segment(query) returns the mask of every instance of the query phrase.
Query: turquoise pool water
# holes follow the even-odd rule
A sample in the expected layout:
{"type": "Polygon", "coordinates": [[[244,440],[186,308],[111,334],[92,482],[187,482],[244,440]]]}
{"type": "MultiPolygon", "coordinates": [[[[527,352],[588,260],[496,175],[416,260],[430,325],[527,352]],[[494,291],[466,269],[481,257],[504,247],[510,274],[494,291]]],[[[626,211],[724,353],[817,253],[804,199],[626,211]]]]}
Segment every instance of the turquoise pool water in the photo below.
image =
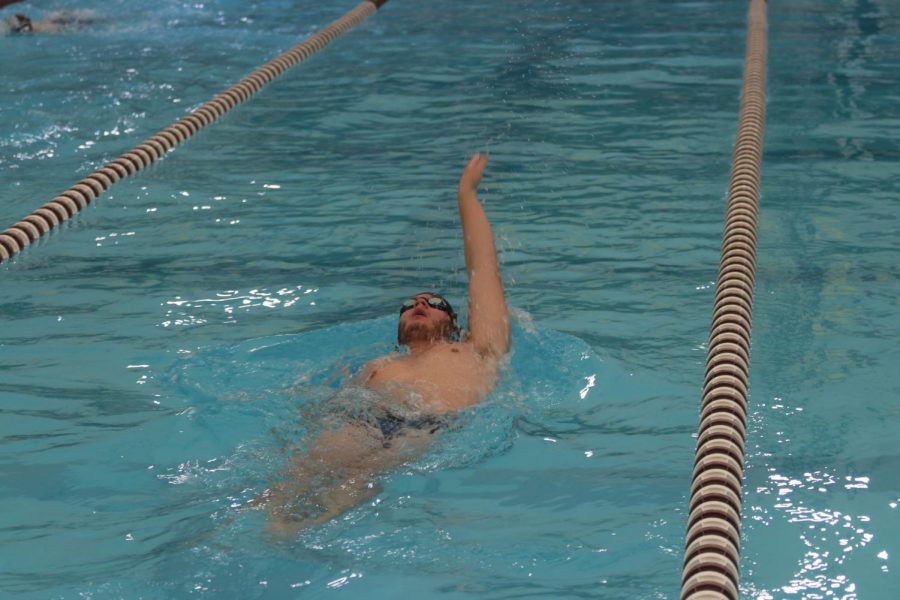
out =
{"type": "MultiPolygon", "coordinates": [[[[0,595],[27,598],[392,598],[402,593],[425,598],[676,598],[693,446],[742,66],[744,2],[391,2],[380,13],[148,170],[116,186],[93,206],[0,268],[0,595]],[[391,347],[397,302],[410,292],[437,287],[460,305],[466,288],[453,188],[467,155],[478,148],[492,152],[482,197],[494,225],[510,303],[518,314],[511,362],[495,394],[438,438],[432,452],[382,479],[383,493],[346,517],[284,543],[268,537],[262,515],[241,508],[278,475],[286,452],[304,438],[301,410],[328,396],[344,363],[355,365],[391,347]]],[[[771,3],[769,94],[751,380],[751,424],[745,488],[742,579],[746,598],[893,598],[898,582],[900,474],[897,448],[898,221],[897,60],[900,32],[895,2],[771,3]]],[[[18,8],[37,16],[50,9],[93,8],[100,19],[92,29],[50,37],[0,37],[0,226],[5,227],[356,3],[295,0],[130,3],[71,0],[18,8]]]]}

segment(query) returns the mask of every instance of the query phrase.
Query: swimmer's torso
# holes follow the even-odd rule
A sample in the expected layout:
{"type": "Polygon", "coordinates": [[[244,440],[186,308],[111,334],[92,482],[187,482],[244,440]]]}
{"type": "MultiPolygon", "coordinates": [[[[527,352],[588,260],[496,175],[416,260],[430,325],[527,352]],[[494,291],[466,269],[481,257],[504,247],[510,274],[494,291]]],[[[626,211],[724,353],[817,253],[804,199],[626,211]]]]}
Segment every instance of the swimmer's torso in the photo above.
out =
{"type": "Polygon", "coordinates": [[[470,343],[441,343],[420,354],[412,355],[393,354],[373,361],[366,366],[363,376],[366,386],[402,404],[408,404],[411,394],[416,397],[422,408],[434,413],[441,413],[464,408],[480,401],[490,392],[496,380],[498,363],[496,358],[481,356],[470,343]]]}

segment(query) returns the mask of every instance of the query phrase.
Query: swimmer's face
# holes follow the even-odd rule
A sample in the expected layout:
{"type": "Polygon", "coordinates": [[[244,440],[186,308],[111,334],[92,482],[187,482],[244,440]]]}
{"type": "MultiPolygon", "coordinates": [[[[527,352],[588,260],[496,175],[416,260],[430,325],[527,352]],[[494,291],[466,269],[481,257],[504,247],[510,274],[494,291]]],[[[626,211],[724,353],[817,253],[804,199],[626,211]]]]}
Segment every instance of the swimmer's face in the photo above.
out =
{"type": "Polygon", "coordinates": [[[402,307],[398,328],[398,339],[401,344],[407,344],[412,341],[435,341],[443,339],[449,339],[454,329],[453,321],[446,309],[439,308],[428,302],[433,298],[432,302],[438,304],[439,298],[431,294],[421,293],[407,300],[402,307]]]}

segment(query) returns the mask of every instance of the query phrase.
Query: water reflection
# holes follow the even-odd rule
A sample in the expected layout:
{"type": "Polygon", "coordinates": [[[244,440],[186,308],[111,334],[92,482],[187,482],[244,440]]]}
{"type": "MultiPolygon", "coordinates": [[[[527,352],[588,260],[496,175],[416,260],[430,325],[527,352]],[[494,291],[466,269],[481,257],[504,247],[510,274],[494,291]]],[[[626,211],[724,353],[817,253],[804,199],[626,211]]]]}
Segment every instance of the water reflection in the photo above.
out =
{"type": "Polygon", "coordinates": [[[178,296],[162,304],[167,307],[164,320],[159,323],[165,328],[178,326],[203,325],[215,316],[220,323],[236,323],[239,315],[249,313],[259,308],[278,309],[287,309],[299,303],[316,306],[315,294],[320,290],[316,288],[305,288],[301,285],[293,287],[284,287],[277,290],[269,290],[265,288],[254,288],[246,291],[236,290],[227,290],[216,293],[214,297],[199,298],[190,300],[178,296]]]}

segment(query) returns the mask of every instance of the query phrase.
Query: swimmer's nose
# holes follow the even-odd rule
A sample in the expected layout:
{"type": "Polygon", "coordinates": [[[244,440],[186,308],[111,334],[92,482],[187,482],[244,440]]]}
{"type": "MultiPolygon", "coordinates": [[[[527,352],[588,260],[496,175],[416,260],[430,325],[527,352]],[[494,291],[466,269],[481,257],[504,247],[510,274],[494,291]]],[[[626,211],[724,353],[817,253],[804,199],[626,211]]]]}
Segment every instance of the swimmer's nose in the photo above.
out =
{"type": "Polygon", "coordinates": [[[426,298],[420,298],[416,298],[413,313],[416,314],[427,315],[428,311],[429,305],[426,298]]]}

